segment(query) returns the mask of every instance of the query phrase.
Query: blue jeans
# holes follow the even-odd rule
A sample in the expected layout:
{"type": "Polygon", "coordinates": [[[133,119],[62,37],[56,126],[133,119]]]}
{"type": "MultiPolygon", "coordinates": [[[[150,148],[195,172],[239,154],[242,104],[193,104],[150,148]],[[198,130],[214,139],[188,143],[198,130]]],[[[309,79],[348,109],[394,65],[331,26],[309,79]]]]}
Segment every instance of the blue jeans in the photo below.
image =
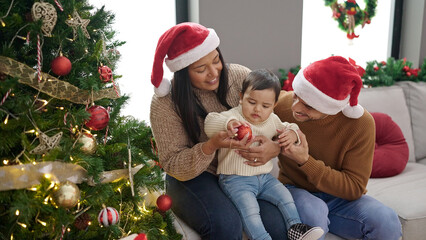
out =
{"type": "Polygon", "coordinates": [[[289,229],[291,225],[301,222],[291,194],[283,184],[270,174],[262,174],[254,176],[224,175],[222,173],[219,177],[219,183],[222,189],[228,196],[236,206],[240,214],[243,224],[244,231],[251,240],[262,239],[271,239],[271,237],[268,233],[263,225],[259,212],[260,212],[258,201],[260,199],[267,201],[278,207],[286,224],[286,229],[289,229]]]}
{"type": "Polygon", "coordinates": [[[308,225],[321,227],[326,232],[330,232],[341,237],[349,239],[371,239],[398,240],[402,235],[401,225],[397,214],[391,209],[372,197],[365,195],[358,199],[353,201],[345,200],[322,192],[314,193],[309,192],[291,185],[286,185],[293,197],[300,215],[301,220],[308,225]]]}
{"type": "MultiPolygon", "coordinates": [[[[205,171],[199,176],[188,181],[179,181],[168,175],[166,177],[166,188],[167,194],[173,199],[172,211],[198,233],[202,239],[213,239],[215,240],[222,239],[230,240],[235,239],[242,239],[242,225],[240,217],[237,210],[233,204],[220,188],[218,182],[218,177],[205,171]]],[[[265,227],[273,239],[283,239],[286,233],[285,224],[277,207],[266,201],[259,200],[260,214],[265,227]]]]}

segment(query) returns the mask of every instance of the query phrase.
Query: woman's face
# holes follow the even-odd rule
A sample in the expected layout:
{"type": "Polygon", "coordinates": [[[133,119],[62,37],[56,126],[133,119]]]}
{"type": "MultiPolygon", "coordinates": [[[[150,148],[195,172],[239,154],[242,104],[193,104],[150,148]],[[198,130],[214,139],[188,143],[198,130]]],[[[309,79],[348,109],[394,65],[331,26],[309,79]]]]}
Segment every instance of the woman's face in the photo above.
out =
{"type": "Polygon", "coordinates": [[[219,85],[219,81],[221,73],[223,66],[221,61],[219,57],[219,52],[216,50],[214,50],[199,60],[189,65],[188,70],[189,75],[192,86],[199,89],[206,90],[216,90],[219,85]]]}

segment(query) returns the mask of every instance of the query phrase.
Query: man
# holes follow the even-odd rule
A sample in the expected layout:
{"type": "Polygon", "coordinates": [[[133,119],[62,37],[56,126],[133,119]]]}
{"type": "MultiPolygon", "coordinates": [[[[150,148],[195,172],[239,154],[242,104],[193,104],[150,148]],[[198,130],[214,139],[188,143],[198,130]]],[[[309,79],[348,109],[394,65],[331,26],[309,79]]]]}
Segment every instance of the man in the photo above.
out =
{"type": "Polygon", "coordinates": [[[292,145],[288,150],[283,148],[279,157],[280,172],[278,179],[287,186],[292,194],[301,217],[302,222],[312,226],[319,226],[323,229],[344,238],[355,239],[378,239],[395,240],[401,237],[401,227],[397,214],[391,209],[369,196],[365,195],[367,182],[371,173],[375,142],[375,123],[371,115],[358,104],[358,96],[362,85],[362,81],[355,67],[342,57],[334,56],[313,63],[298,72],[292,84],[294,92],[282,92],[274,111],[282,121],[298,123],[300,130],[301,145],[292,145]]]}

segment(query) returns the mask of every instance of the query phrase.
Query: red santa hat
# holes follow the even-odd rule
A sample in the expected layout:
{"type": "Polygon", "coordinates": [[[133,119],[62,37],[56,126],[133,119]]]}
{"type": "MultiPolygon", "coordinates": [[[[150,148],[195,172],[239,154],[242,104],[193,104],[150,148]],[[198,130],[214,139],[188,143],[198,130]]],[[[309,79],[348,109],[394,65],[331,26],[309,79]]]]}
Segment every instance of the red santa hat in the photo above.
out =
{"type": "Polygon", "coordinates": [[[170,80],[163,78],[163,62],[165,61],[167,66],[171,72],[176,72],[186,67],[202,58],[219,46],[220,41],[214,29],[208,28],[196,23],[186,22],[174,26],[165,32],[160,38],[158,42],[155,54],[154,59],[151,77],[151,81],[155,88],[155,94],[161,97],[167,95],[170,91],[170,80]]]}
{"type": "Polygon", "coordinates": [[[292,84],[295,93],[310,106],[322,113],[330,115],[334,115],[341,111],[346,117],[358,119],[364,114],[364,108],[358,104],[358,98],[362,85],[361,77],[355,67],[344,58],[339,56],[333,56],[313,63],[298,72],[292,84]]]}

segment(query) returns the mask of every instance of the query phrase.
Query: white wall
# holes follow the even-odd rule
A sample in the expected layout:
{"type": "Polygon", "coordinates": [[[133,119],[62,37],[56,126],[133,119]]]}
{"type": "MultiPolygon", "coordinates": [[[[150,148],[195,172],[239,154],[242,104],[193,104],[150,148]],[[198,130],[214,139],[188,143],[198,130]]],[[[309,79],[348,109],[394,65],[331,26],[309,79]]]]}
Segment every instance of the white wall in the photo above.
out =
{"type": "Polygon", "coordinates": [[[199,0],[199,20],[201,24],[215,29],[221,40],[220,47],[226,61],[230,63],[238,63],[246,66],[252,69],[261,68],[267,68],[275,72],[280,68],[288,68],[300,63],[301,35],[302,21],[302,1],[298,0],[287,1],[279,0],[217,0],[211,1],[205,0],[199,0]]]}

